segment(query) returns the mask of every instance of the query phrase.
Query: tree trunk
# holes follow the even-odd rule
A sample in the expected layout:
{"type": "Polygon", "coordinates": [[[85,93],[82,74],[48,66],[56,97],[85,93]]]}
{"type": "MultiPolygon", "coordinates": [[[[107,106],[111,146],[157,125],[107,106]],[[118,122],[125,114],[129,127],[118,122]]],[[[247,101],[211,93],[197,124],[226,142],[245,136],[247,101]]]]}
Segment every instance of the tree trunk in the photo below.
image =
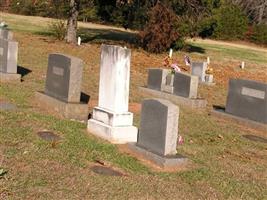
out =
{"type": "Polygon", "coordinates": [[[76,43],[77,41],[77,21],[79,10],[79,0],[70,0],[70,8],[68,20],[67,25],[67,30],[66,41],[69,43],[76,43]]]}

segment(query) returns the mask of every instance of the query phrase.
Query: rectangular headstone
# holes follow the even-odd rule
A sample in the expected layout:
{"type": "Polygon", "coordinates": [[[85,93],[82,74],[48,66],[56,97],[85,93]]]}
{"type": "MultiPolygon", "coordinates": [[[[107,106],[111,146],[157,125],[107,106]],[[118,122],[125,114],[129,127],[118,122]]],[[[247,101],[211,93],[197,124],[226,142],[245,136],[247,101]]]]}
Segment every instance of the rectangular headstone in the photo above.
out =
{"type": "Polygon", "coordinates": [[[137,138],[137,128],[133,126],[133,113],[129,112],[128,111],[129,91],[130,71],[130,64],[131,50],[123,47],[111,45],[102,45],[101,48],[100,76],[99,85],[99,99],[98,106],[94,107],[93,111],[92,118],[88,120],[88,124],[87,128],[89,132],[108,140],[113,143],[119,143],[136,142],[137,138]]]}
{"type": "Polygon", "coordinates": [[[59,99],[66,102],[78,103],[80,102],[81,88],[82,78],[83,64],[82,60],[78,59],[78,58],[61,54],[50,54],[48,60],[48,64],[46,81],[45,90],[45,94],[59,99]]]}
{"type": "Polygon", "coordinates": [[[228,95],[226,105],[226,112],[233,115],[252,120],[263,123],[267,123],[267,84],[254,81],[250,80],[232,79],[229,82],[228,95]]]}
{"type": "Polygon", "coordinates": [[[179,73],[175,73],[174,77],[174,81],[173,86],[174,87],[173,92],[174,95],[180,96],[188,98],[197,98],[198,82],[198,78],[197,76],[193,76],[182,72],[177,72],[179,73]]]}
{"type": "Polygon", "coordinates": [[[0,72],[7,73],[11,73],[16,74],[17,72],[17,64],[18,48],[18,44],[17,42],[4,39],[1,39],[0,37],[0,72]]]}
{"type": "Polygon", "coordinates": [[[178,134],[179,107],[166,100],[158,99],[148,99],[143,101],[142,105],[141,118],[140,130],[138,135],[137,146],[141,147],[147,150],[156,154],[164,156],[169,155],[176,155],[176,150],[178,134]]]}
{"type": "Polygon", "coordinates": [[[130,49],[127,49],[119,46],[107,45],[101,45],[101,57],[100,74],[99,97],[99,102],[98,106],[116,113],[123,113],[128,112],[129,89],[130,73],[130,61],[131,53],[130,49]]]}
{"type": "Polygon", "coordinates": [[[152,69],[148,69],[148,78],[147,87],[151,89],[161,91],[162,87],[162,85],[165,85],[166,83],[166,77],[168,74],[169,70],[165,69],[161,69],[151,68],[152,69]]]}
{"type": "Polygon", "coordinates": [[[4,28],[0,28],[0,39],[12,40],[13,38],[13,33],[9,30],[4,28]]]}
{"type": "Polygon", "coordinates": [[[207,62],[192,62],[191,68],[192,68],[191,74],[199,77],[199,81],[205,82],[205,78],[207,67],[207,62]]]}

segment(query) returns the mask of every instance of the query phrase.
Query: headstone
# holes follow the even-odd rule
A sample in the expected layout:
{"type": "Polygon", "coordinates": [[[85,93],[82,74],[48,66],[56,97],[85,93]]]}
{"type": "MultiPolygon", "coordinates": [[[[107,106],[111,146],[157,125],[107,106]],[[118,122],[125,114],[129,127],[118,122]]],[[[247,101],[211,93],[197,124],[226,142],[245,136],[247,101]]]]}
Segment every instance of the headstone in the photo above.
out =
{"type": "Polygon", "coordinates": [[[0,28],[0,39],[12,40],[13,38],[13,33],[9,30],[4,28],[0,28]]]}
{"type": "Polygon", "coordinates": [[[50,54],[48,60],[48,65],[46,78],[45,91],[43,92],[36,92],[35,96],[37,104],[47,109],[48,108],[55,111],[59,115],[69,119],[72,119],[87,122],[88,118],[88,106],[87,102],[83,102],[81,98],[81,85],[82,81],[83,61],[75,57],[62,54],[50,54]]]}
{"type": "Polygon", "coordinates": [[[205,82],[205,78],[207,67],[207,62],[192,62],[192,66],[191,64],[192,70],[191,74],[199,77],[199,81],[205,82]]]}
{"type": "Polygon", "coordinates": [[[230,114],[244,118],[256,121],[262,123],[267,123],[267,84],[254,81],[250,80],[232,79],[229,82],[228,94],[227,99],[225,112],[230,114]]]}
{"type": "Polygon", "coordinates": [[[174,76],[173,89],[174,87],[173,92],[174,95],[181,96],[187,98],[197,98],[198,82],[198,77],[181,72],[177,73],[176,72],[174,76]]]}
{"type": "Polygon", "coordinates": [[[161,91],[162,89],[162,85],[165,85],[166,80],[166,76],[169,74],[169,70],[165,69],[160,69],[152,68],[148,70],[148,78],[147,87],[151,89],[161,91]]]}
{"type": "Polygon", "coordinates": [[[129,90],[130,72],[130,59],[131,53],[130,49],[124,48],[118,46],[108,45],[102,45],[101,48],[100,80],[99,89],[99,97],[98,106],[93,109],[93,117],[88,122],[88,131],[93,133],[114,143],[119,143],[132,142],[136,141],[137,137],[137,127],[132,126],[133,120],[133,114],[128,111],[129,90]]]}
{"type": "Polygon", "coordinates": [[[18,73],[17,72],[17,62],[18,48],[18,44],[17,42],[4,39],[1,39],[0,37],[0,72],[14,74],[18,73]]]}
{"type": "Polygon", "coordinates": [[[208,83],[213,83],[213,75],[211,74],[206,74],[205,78],[205,82],[208,83]]]}
{"type": "Polygon", "coordinates": [[[173,104],[166,100],[156,99],[148,99],[143,101],[142,105],[141,120],[140,130],[138,135],[137,146],[141,147],[145,149],[158,155],[164,156],[169,155],[176,155],[178,131],[179,107],[173,104]]]}
{"type": "Polygon", "coordinates": [[[170,73],[167,74],[167,76],[165,72],[163,75],[163,79],[165,76],[165,79],[162,85],[161,86],[161,91],[166,92],[172,94],[173,94],[173,86],[174,78],[174,74],[170,73]]]}
{"type": "Polygon", "coordinates": [[[48,60],[48,64],[46,81],[45,90],[45,94],[59,99],[66,102],[80,102],[81,88],[83,65],[83,61],[73,56],[69,56],[62,54],[50,54],[48,60]]]}

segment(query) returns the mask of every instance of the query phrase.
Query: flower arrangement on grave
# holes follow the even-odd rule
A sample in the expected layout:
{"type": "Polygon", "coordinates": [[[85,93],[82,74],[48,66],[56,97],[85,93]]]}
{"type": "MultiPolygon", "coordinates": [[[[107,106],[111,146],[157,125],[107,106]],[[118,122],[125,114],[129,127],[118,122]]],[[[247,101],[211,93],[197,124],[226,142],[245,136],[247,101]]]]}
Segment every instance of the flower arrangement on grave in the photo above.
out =
{"type": "Polygon", "coordinates": [[[213,73],[213,68],[208,65],[208,66],[205,72],[207,75],[212,75],[213,73]]]}
{"type": "Polygon", "coordinates": [[[169,73],[174,74],[176,73],[174,72],[180,72],[181,70],[179,67],[177,63],[173,63],[172,56],[172,49],[170,49],[170,52],[168,56],[164,58],[164,66],[167,67],[171,68],[171,72],[169,73]]]}

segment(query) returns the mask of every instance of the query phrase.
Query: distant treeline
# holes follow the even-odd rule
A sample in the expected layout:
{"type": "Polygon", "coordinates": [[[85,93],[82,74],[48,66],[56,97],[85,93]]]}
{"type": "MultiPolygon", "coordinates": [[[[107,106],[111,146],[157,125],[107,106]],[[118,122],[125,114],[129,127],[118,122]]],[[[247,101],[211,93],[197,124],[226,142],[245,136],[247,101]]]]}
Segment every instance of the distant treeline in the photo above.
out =
{"type": "MultiPolygon", "coordinates": [[[[178,21],[178,26],[175,26],[180,36],[190,37],[199,36],[205,38],[210,38],[230,40],[247,40],[262,44],[267,44],[267,0],[161,0],[160,3],[171,12],[175,14],[178,21]]],[[[158,2],[158,0],[76,0],[80,3],[79,20],[102,23],[109,23],[115,25],[122,26],[127,29],[128,28],[142,31],[151,24],[152,12],[153,8],[158,2]]],[[[1,5],[5,7],[9,12],[26,15],[35,15],[47,17],[63,18],[67,18],[69,9],[69,1],[65,0],[0,0],[1,5]]],[[[172,23],[170,20],[168,23],[172,23]]]]}

